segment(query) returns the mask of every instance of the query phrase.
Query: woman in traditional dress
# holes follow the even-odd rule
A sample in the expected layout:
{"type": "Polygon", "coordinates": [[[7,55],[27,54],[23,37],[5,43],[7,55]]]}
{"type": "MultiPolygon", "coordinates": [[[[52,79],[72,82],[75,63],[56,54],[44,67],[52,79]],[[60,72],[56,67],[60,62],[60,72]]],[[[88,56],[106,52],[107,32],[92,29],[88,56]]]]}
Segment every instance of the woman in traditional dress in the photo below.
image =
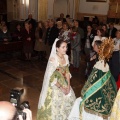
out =
{"type": "Polygon", "coordinates": [[[113,49],[113,41],[110,39],[105,39],[101,45],[99,51],[99,60],[94,66],[92,71],[90,75],[81,92],[81,97],[77,99],[76,100],[73,107],[71,112],[68,118],[70,120],[108,120],[110,115],[113,104],[117,93],[115,81],[113,77],[110,72],[108,64],[106,62],[111,56],[113,49]]]}
{"type": "Polygon", "coordinates": [[[69,65],[68,56],[66,55],[67,47],[67,43],[63,40],[56,39],[53,45],[50,57],[48,61],[48,63],[45,74],[42,89],[38,105],[37,120],[67,120],[68,115],[69,115],[75,100],[75,95],[70,85],[70,79],[71,75],[69,71],[69,65]]]}
{"type": "Polygon", "coordinates": [[[115,100],[112,110],[111,117],[110,115],[110,120],[120,120],[120,89],[119,89],[116,97],[115,100]]]}
{"type": "Polygon", "coordinates": [[[67,47],[68,47],[67,51],[67,55],[70,56],[71,49],[70,36],[71,34],[68,23],[63,23],[63,25],[62,29],[59,34],[58,38],[60,39],[64,39],[67,43],[67,47]]]}
{"type": "Polygon", "coordinates": [[[45,45],[44,41],[45,43],[44,39],[45,29],[43,21],[39,21],[38,24],[38,25],[35,32],[35,36],[36,40],[35,43],[34,50],[38,52],[38,60],[43,61],[45,60],[44,52],[45,50],[45,45]]]}

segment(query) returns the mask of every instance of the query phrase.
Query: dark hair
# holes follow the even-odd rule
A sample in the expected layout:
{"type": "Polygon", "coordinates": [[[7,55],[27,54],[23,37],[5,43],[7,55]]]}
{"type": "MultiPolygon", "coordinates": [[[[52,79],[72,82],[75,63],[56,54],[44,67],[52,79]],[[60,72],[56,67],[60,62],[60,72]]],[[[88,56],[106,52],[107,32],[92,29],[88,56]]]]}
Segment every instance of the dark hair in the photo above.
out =
{"type": "Polygon", "coordinates": [[[89,23],[86,27],[90,26],[92,29],[92,25],[90,24],[89,23]]]}
{"type": "Polygon", "coordinates": [[[72,28],[73,33],[74,32],[78,32],[78,28],[74,26],[72,28]]]}
{"type": "MultiPolygon", "coordinates": [[[[46,28],[45,27],[44,23],[41,19],[38,23],[39,26],[40,22],[41,24],[42,29],[46,28]]],[[[40,27],[38,27],[38,28],[39,28],[40,27]]]]}
{"type": "Polygon", "coordinates": [[[67,13],[66,18],[70,18],[70,14],[69,16],[67,13]]]}
{"type": "Polygon", "coordinates": [[[105,31],[101,28],[96,29],[99,30],[101,33],[101,37],[105,37],[105,31]]]}
{"type": "Polygon", "coordinates": [[[56,44],[56,48],[58,48],[62,45],[61,44],[65,42],[65,43],[67,42],[62,39],[61,39],[57,41],[56,44]]]}
{"type": "Polygon", "coordinates": [[[7,26],[5,25],[2,26],[7,28],[7,26]]]}
{"type": "MultiPolygon", "coordinates": [[[[105,24],[103,24],[102,27],[104,26],[105,26],[107,32],[107,25],[105,24]]],[[[102,28],[102,29],[103,29],[104,28],[102,28]]]]}
{"type": "Polygon", "coordinates": [[[112,22],[110,22],[109,25],[114,25],[114,23],[112,22]]]}
{"type": "Polygon", "coordinates": [[[97,45],[98,49],[102,43],[102,41],[100,40],[96,40],[95,43],[97,45]]]}
{"type": "Polygon", "coordinates": [[[78,24],[79,27],[80,21],[75,19],[74,19],[74,22],[75,20],[78,24]]]}
{"type": "Polygon", "coordinates": [[[107,29],[107,25],[106,24],[102,24],[102,28],[104,25],[107,29]]]}
{"type": "Polygon", "coordinates": [[[64,22],[63,25],[66,25],[68,28],[69,30],[69,24],[66,22],[64,22]]]}
{"type": "Polygon", "coordinates": [[[17,22],[16,27],[19,25],[22,26],[20,25],[22,24],[18,23],[17,22]]]}

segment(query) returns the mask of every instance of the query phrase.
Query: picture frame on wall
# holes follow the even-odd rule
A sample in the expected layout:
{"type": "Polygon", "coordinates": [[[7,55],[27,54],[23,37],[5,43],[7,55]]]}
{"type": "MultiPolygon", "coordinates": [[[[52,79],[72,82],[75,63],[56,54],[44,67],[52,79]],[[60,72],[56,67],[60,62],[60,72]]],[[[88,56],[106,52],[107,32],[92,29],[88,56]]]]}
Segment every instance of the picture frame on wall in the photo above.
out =
{"type": "Polygon", "coordinates": [[[107,0],[86,0],[86,2],[107,2],[107,0]]]}

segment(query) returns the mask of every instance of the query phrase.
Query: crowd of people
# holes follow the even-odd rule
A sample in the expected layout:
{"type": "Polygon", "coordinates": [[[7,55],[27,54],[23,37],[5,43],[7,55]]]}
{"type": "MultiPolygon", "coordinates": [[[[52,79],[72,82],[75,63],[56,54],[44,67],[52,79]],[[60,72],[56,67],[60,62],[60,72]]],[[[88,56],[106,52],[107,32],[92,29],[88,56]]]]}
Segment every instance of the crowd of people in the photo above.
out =
{"type": "MultiPolygon", "coordinates": [[[[51,52],[49,57],[47,66],[45,74],[38,104],[37,120],[47,120],[45,119],[54,120],[88,120],[86,119],[93,120],[112,120],[111,112],[113,108],[114,103],[117,93],[116,80],[117,82],[120,70],[119,62],[119,58],[115,62],[116,56],[112,55],[112,53],[115,54],[115,52],[119,53],[120,49],[119,37],[120,31],[115,28],[113,23],[109,23],[109,28],[104,24],[99,24],[98,18],[93,21],[89,21],[84,28],[81,27],[78,20],[74,20],[72,24],[68,24],[64,19],[58,19],[62,21],[57,21],[56,23],[58,30],[58,38],[54,39],[54,41],[51,40],[52,44],[49,43],[51,52]],[[80,51],[85,53],[87,64],[85,73],[88,78],[81,92],[81,97],[76,99],[75,94],[71,87],[70,82],[71,75],[68,67],[72,64],[74,70],[78,71],[80,64],[80,51]],[[118,67],[114,66],[115,63],[118,67]],[[118,70],[113,69],[116,67],[118,70]],[[68,49],[67,47],[68,44],[68,49]],[[69,55],[69,60],[68,58],[69,55]]],[[[48,42],[51,34],[47,34],[48,42]]]]}
{"type": "Polygon", "coordinates": [[[11,36],[7,29],[6,25],[1,26],[2,32],[1,30],[0,41],[9,41],[12,39],[23,40],[23,51],[25,55],[26,61],[31,60],[31,56],[33,51],[37,51],[38,59],[41,61],[49,60],[48,61],[44,77],[43,84],[38,105],[37,120],[89,120],[112,120],[111,113],[114,102],[116,97],[117,91],[120,86],[119,78],[120,70],[120,31],[115,28],[113,23],[109,23],[109,26],[100,22],[96,16],[94,19],[90,19],[86,22],[82,22],[78,20],[71,20],[68,14],[65,19],[63,13],[61,13],[59,18],[55,20],[51,19],[44,21],[39,21],[38,23],[33,19],[31,13],[25,21],[24,28],[21,28],[20,24],[17,25],[17,29],[11,36]],[[80,64],[81,52],[85,55],[86,65],[85,76],[87,77],[87,81],[84,86],[81,92],[81,97],[76,99],[75,94],[70,84],[70,80],[71,76],[69,66],[72,66],[72,70],[77,73],[79,72],[80,64]],[[116,81],[117,85],[118,88],[116,88],[116,81]]]}

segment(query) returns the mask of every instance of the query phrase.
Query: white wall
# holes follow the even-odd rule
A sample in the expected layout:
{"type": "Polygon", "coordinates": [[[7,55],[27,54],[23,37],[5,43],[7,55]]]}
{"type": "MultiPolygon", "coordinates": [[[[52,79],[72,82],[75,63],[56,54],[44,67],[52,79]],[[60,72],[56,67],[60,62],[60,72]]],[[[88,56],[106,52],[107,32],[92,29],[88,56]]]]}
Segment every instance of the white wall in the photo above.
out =
{"type": "Polygon", "coordinates": [[[53,18],[53,6],[54,0],[48,0],[48,18],[53,18]]]}
{"type": "Polygon", "coordinates": [[[9,21],[13,20],[13,0],[7,0],[7,20],[9,21]]]}
{"type": "MultiPolygon", "coordinates": [[[[109,0],[106,1],[108,2],[86,2],[86,0],[80,0],[80,3],[79,12],[83,13],[87,13],[100,14],[107,15],[108,10],[109,6],[109,0]]],[[[19,2],[20,6],[19,4],[20,11],[18,12],[19,14],[19,18],[18,18],[19,20],[24,19],[26,19],[27,18],[29,13],[32,13],[33,14],[33,18],[37,20],[38,12],[38,0],[24,0],[25,2],[24,6],[23,4],[22,6],[22,0],[19,0],[19,2]],[[26,1],[29,1],[29,8],[27,5],[26,7],[26,1]]],[[[66,4],[66,0],[58,0],[60,4],[63,4],[63,5],[57,6],[55,17],[60,17],[57,15],[61,14],[58,12],[63,12],[65,15],[65,17],[67,13],[70,14],[71,18],[74,18],[74,0],[69,0],[69,7],[70,7],[69,11],[66,12],[66,7],[65,9],[64,1],[65,1],[66,4]]],[[[7,6],[8,20],[10,21],[14,19],[13,10],[13,0],[7,0],[7,6]]],[[[57,1],[55,0],[48,0],[48,18],[54,18],[53,11],[54,10],[53,7],[54,1],[57,1]]]]}
{"type": "Polygon", "coordinates": [[[38,18],[38,0],[29,0],[29,13],[32,13],[33,18],[37,20],[38,18]]]}
{"type": "Polygon", "coordinates": [[[69,0],[70,6],[70,17],[73,18],[74,18],[74,0],[69,0]]]}
{"type": "MultiPolygon", "coordinates": [[[[48,0],[48,20],[49,18],[54,18],[54,12],[53,11],[54,9],[53,8],[54,1],[56,1],[56,0],[48,0]]],[[[69,7],[70,7],[69,12],[68,12],[72,18],[74,16],[74,2],[73,2],[74,0],[69,0],[69,7]]],[[[59,6],[59,8],[56,9],[57,10],[57,14],[58,14],[58,12],[61,12],[64,13],[65,17],[67,13],[66,13],[66,8],[64,7],[64,2],[63,2],[64,0],[59,0],[59,2],[62,2],[63,5],[59,6]]],[[[59,17],[59,16],[55,16],[55,17],[59,17]]],[[[65,0],[65,3],[66,3],[66,0],[65,0]]],[[[57,0],[58,1],[58,0],[57,0]]],[[[60,14],[60,13],[59,13],[60,14]]]]}
{"type": "MultiPolygon", "coordinates": [[[[80,0],[80,3],[79,12],[84,13],[89,13],[98,14],[107,15],[107,14],[109,7],[109,0],[106,1],[108,2],[86,2],[86,0],[80,0]]],[[[48,0],[48,18],[53,18],[54,17],[53,12],[53,8],[54,0],[48,0]]],[[[73,17],[74,19],[74,0],[69,0],[70,5],[70,9],[69,13],[72,19],[73,17]]],[[[56,12],[57,10],[57,15],[58,13],[59,12],[64,10],[65,11],[64,9],[64,5],[57,7],[56,12]]],[[[62,1],[64,0],[59,0],[62,1]]],[[[63,13],[65,13],[64,11],[63,13]]]]}
{"type": "Polygon", "coordinates": [[[56,0],[54,4],[54,17],[59,17],[60,15],[60,13],[64,13],[64,15],[68,14],[68,7],[69,7],[67,3],[67,0],[56,0]],[[62,9],[61,7],[62,5],[62,9]]]}
{"type": "Polygon", "coordinates": [[[24,4],[23,5],[22,0],[18,0],[17,2],[17,6],[15,8],[14,4],[14,0],[7,0],[7,17],[8,21],[17,20],[26,20],[24,19],[28,18],[28,14],[31,13],[32,13],[33,17],[33,18],[37,20],[38,14],[38,0],[24,0],[24,4]]]}
{"type": "Polygon", "coordinates": [[[86,0],[80,0],[80,4],[79,11],[81,13],[89,13],[98,14],[107,15],[107,14],[109,7],[109,0],[106,1],[108,2],[86,2],[86,0]]]}
{"type": "Polygon", "coordinates": [[[20,15],[19,19],[21,20],[24,20],[28,18],[28,14],[30,13],[30,0],[24,0],[24,3],[22,3],[22,0],[20,0],[20,14],[19,17],[20,15]]]}

